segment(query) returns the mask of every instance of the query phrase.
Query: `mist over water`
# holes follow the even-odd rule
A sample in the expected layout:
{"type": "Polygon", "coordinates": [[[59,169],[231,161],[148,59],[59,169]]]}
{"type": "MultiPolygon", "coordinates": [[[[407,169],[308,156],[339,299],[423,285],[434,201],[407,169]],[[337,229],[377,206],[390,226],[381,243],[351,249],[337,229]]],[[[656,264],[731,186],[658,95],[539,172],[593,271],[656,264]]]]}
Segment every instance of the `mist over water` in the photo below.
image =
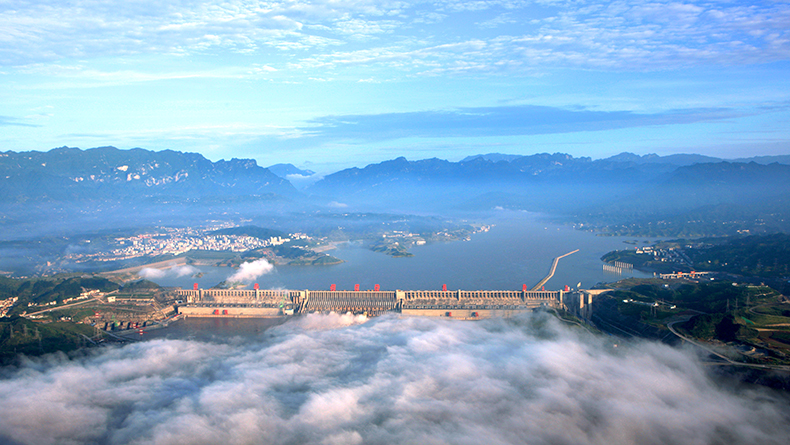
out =
{"type": "Polygon", "coordinates": [[[260,260],[251,261],[242,263],[237,271],[226,280],[232,282],[250,283],[254,280],[263,275],[271,272],[275,267],[265,259],[258,259],[260,260]]]}
{"type": "Polygon", "coordinates": [[[145,279],[151,280],[162,279],[167,277],[179,279],[199,273],[199,269],[189,265],[185,265],[183,266],[176,266],[165,269],[145,268],[141,269],[138,273],[139,276],[145,279]]]}
{"type": "Polygon", "coordinates": [[[251,335],[208,339],[156,340],[94,350],[82,357],[49,356],[4,369],[0,383],[0,442],[45,444],[92,443],[214,444],[218,443],[313,444],[521,444],[711,444],[780,444],[790,435],[790,413],[786,396],[767,390],[720,388],[692,353],[649,342],[621,343],[569,329],[545,314],[529,314],[509,320],[494,319],[472,322],[390,315],[368,320],[363,317],[311,314],[251,335]]]}

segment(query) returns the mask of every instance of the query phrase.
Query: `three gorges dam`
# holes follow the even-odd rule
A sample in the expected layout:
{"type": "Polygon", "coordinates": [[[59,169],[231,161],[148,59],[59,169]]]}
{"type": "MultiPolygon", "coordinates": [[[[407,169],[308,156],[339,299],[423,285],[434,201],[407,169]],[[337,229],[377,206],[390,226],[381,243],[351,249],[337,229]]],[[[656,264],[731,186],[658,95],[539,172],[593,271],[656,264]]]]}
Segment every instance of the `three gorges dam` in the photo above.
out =
{"type": "Polygon", "coordinates": [[[548,275],[530,290],[525,283],[520,290],[448,290],[444,284],[441,290],[381,290],[377,284],[372,290],[361,290],[359,285],[355,285],[354,290],[338,290],[333,283],[328,290],[263,290],[256,283],[253,289],[200,289],[196,283],[192,289],[177,289],[176,293],[182,302],[178,307],[178,314],[188,317],[275,317],[318,312],[354,313],[375,316],[387,312],[398,312],[403,314],[470,319],[513,316],[517,313],[542,308],[555,308],[578,312],[591,303],[592,294],[579,290],[573,291],[566,285],[562,291],[545,290],[544,285],[554,274],[559,259],[576,252],[574,251],[554,259],[548,275]]]}

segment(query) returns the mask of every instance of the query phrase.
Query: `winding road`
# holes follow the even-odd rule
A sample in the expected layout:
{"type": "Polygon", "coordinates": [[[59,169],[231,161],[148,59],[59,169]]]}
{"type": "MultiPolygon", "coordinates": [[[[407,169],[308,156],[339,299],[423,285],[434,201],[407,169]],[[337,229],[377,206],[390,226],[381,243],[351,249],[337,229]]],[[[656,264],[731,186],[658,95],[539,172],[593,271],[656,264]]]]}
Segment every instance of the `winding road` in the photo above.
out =
{"type": "Polygon", "coordinates": [[[727,363],[706,363],[709,364],[715,364],[739,366],[746,367],[764,369],[778,369],[786,371],[790,371],[790,366],[780,365],[766,365],[746,363],[735,361],[715,351],[709,347],[695,340],[689,338],[681,334],[674,329],[675,324],[687,321],[690,317],[674,321],[667,324],[668,329],[674,334],[683,340],[690,343],[725,361],[727,363]]]}

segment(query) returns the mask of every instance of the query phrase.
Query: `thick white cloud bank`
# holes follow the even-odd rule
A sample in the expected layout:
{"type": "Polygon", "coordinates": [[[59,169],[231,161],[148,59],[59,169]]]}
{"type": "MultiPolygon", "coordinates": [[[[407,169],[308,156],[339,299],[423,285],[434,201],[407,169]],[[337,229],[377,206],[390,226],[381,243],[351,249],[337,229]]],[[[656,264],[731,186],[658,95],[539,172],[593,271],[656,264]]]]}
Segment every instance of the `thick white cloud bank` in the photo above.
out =
{"type": "Polygon", "coordinates": [[[766,391],[730,391],[717,387],[693,355],[652,342],[614,347],[608,340],[570,332],[546,316],[472,322],[388,316],[371,320],[335,315],[309,315],[261,333],[258,337],[210,343],[191,340],[157,340],[94,351],[91,356],[69,360],[53,357],[5,370],[0,385],[0,442],[48,444],[58,443],[159,444],[363,444],[712,444],[780,444],[790,435],[788,401],[766,391]]]}

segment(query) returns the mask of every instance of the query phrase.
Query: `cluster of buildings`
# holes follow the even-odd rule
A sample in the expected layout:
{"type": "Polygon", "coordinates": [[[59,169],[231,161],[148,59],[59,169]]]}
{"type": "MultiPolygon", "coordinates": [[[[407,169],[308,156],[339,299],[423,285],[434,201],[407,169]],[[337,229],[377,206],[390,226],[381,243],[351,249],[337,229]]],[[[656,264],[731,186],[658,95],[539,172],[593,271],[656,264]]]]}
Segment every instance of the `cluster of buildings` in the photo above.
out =
{"type": "Polygon", "coordinates": [[[275,246],[290,242],[292,238],[307,239],[307,235],[299,233],[291,235],[289,238],[273,237],[266,239],[241,235],[205,235],[201,231],[190,228],[167,228],[161,233],[150,233],[114,239],[116,248],[111,250],[97,253],[82,253],[66,255],[66,258],[77,262],[92,261],[116,261],[146,256],[177,255],[193,250],[226,251],[243,252],[260,248],[275,246]]]}
{"type": "Polygon", "coordinates": [[[2,300],[0,300],[0,318],[5,317],[6,317],[11,308],[16,302],[19,299],[16,297],[12,297],[2,300]]]}
{"type": "Polygon", "coordinates": [[[176,255],[193,250],[204,250],[241,252],[279,244],[285,242],[277,236],[266,240],[248,236],[226,235],[214,235],[196,236],[177,234],[172,234],[164,236],[151,234],[145,234],[127,238],[115,239],[121,247],[105,254],[116,259],[123,259],[144,256],[151,256],[172,254],[176,255]]]}
{"type": "Polygon", "coordinates": [[[672,248],[658,248],[650,246],[636,247],[636,254],[647,254],[653,256],[654,261],[673,263],[690,264],[690,260],[686,257],[680,249],[672,248]]]}
{"type": "MultiPolygon", "coordinates": [[[[98,290],[85,290],[78,295],[80,296],[67,298],[62,300],[62,304],[66,304],[86,299],[100,297],[106,294],[98,290]]],[[[50,306],[54,306],[58,305],[57,299],[52,301],[43,303],[38,303],[30,302],[26,305],[30,308],[33,308],[50,306]]],[[[6,309],[4,309],[1,316],[5,316],[6,309]]],[[[0,301],[0,305],[3,305],[2,301],[9,301],[7,300],[0,301]]],[[[12,303],[8,305],[9,309],[13,303],[12,303]]],[[[13,298],[14,302],[16,301],[16,298],[13,298]]]]}
{"type": "MultiPolygon", "coordinates": [[[[492,226],[490,225],[473,225],[472,231],[462,230],[453,230],[445,229],[431,236],[432,240],[448,241],[460,239],[471,240],[470,234],[488,232],[492,226]]],[[[402,242],[408,245],[424,245],[427,241],[423,235],[407,231],[393,230],[381,235],[383,239],[394,240],[402,242]]]]}
{"type": "Polygon", "coordinates": [[[52,306],[57,305],[57,301],[54,300],[49,302],[43,303],[36,303],[30,302],[28,303],[28,307],[35,307],[48,306],[52,306]]]}
{"type": "Polygon", "coordinates": [[[63,300],[63,304],[66,304],[77,301],[100,297],[104,295],[104,293],[98,290],[89,290],[81,292],[79,296],[75,297],[68,298],[63,300]]]}
{"type": "Polygon", "coordinates": [[[411,233],[406,231],[391,231],[390,233],[386,233],[381,235],[383,239],[387,239],[392,242],[396,244],[400,241],[417,245],[422,245],[426,244],[426,240],[418,234],[411,233]]]}
{"type": "Polygon", "coordinates": [[[663,274],[659,274],[659,278],[667,280],[682,279],[692,280],[702,278],[711,275],[711,272],[698,272],[692,271],[687,273],[685,272],[676,272],[663,274]]]}

